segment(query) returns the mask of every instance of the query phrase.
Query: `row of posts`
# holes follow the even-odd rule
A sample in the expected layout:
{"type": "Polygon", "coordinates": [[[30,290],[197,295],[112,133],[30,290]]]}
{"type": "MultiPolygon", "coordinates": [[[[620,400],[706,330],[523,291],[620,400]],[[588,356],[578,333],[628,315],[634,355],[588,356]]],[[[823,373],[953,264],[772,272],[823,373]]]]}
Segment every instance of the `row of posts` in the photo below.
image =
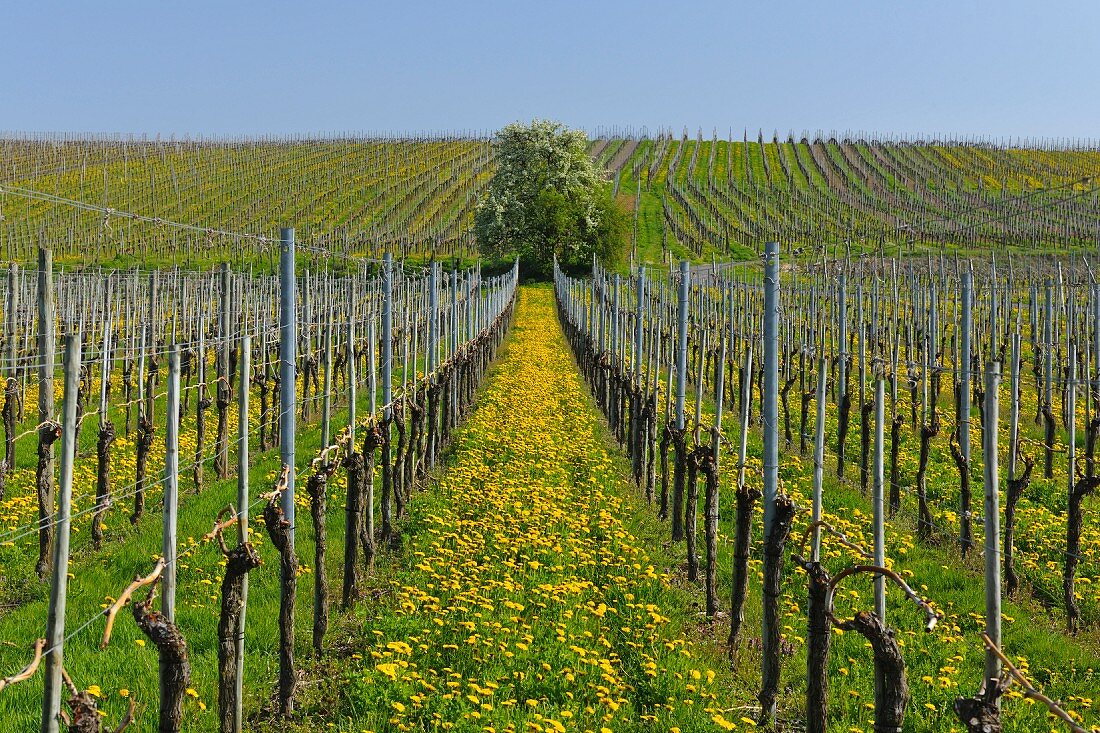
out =
{"type": "MultiPolygon", "coordinates": [[[[762,388],[764,538],[771,536],[779,494],[779,391],[781,294],[778,243],[766,243],[764,255],[763,369],[762,388]]],[[[986,632],[995,645],[1001,645],[1001,568],[998,446],[1000,361],[988,361],[985,370],[983,453],[984,459],[985,573],[986,632]]],[[[595,341],[597,351],[609,351],[614,359],[625,359],[625,340],[621,332],[620,276],[615,275],[609,304],[608,293],[598,285],[599,271],[594,267],[588,309],[579,306],[584,301],[569,293],[577,320],[595,341]]],[[[692,277],[689,262],[680,262],[677,293],[676,352],[668,374],[675,400],[673,418],[678,432],[686,429],[686,397],[688,377],[688,329],[692,277]]],[[[876,374],[874,389],[875,414],[873,484],[873,562],[877,567],[886,566],[884,474],[885,376],[876,374]]],[[[970,463],[969,415],[971,407],[971,364],[972,276],[967,271],[962,275],[960,360],[963,366],[961,373],[958,440],[967,467],[970,463]]],[[[816,529],[812,537],[812,560],[820,560],[820,523],[822,519],[826,398],[828,363],[823,354],[818,360],[814,452],[812,520],[816,529]]],[[[647,281],[645,268],[638,268],[635,281],[636,306],[632,364],[635,374],[641,375],[647,281]]],[[[778,609],[764,610],[762,630],[764,658],[780,659],[778,609]]],[[[1019,339],[1017,335],[1012,342],[1012,445],[1016,444],[1018,428],[1019,339]]],[[[847,382],[843,372],[847,367],[846,300],[840,296],[838,384],[843,391],[847,382]]],[[[874,612],[886,622],[886,577],[877,575],[874,584],[874,612]]],[[[999,678],[1002,661],[993,650],[985,651],[985,678],[999,678]]],[[[717,396],[716,435],[721,418],[721,396],[717,396]]],[[[763,710],[765,719],[774,719],[776,709],[763,710]]],[[[1015,456],[1010,456],[1010,479],[1015,465],[1015,456]]],[[[969,507],[959,509],[969,521],[969,507]]],[[[765,606],[778,600],[764,597],[765,606]]],[[[742,454],[745,447],[745,434],[741,436],[742,454]]],[[[844,291],[843,273],[838,287],[844,291]]],[[[778,679],[778,667],[770,671],[778,679]]],[[[745,359],[752,359],[750,346],[745,359]]],[[[996,333],[996,312],[992,331],[996,333]]]]}
{"type": "MultiPolygon", "coordinates": [[[[1000,421],[998,391],[1001,379],[1000,361],[988,361],[985,371],[983,450],[985,538],[984,552],[986,633],[997,648],[1001,646],[1001,575],[998,430],[1000,421]]],[[[764,357],[762,422],[764,443],[763,472],[764,537],[770,537],[778,495],[779,399],[779,319],[781,311],[778,252],[778,244],[773,242],[765,246],[763,349],[764,357]]],[[[872,502],[873,506],[873,564],[885,568],[884,436],[885,416],[885,377],[880,373],[875,380],[875,416],[872,502]]],[[[961,452],[968,468],[970,461],[969,417],[971,408],[970,395],[972,276],[968,270],[962,277],[961,374],[958,438],[961,452]]],[[[822,519],[822,488],[824,453],[825,398],[827,365],[824,356],[819,360],[816,392],[817,410],[814,461],[812,522],[817,523],[822,519]]],[[[1019,340],[1017,336],[1013,350],[1012,446],[1016,444],[1015,432],[1018,428],[1018,360],[1019,340]]],[[[886,623],[886,577],[877,574],[874,583],[874,612],[886,623]]],[[[994,650],[985,651],[985,679],[994,685],[1001,675],[1001,660],[994,650]]],[[[686,299],[683,281],[688,270],[682,267],[680,312],[681,338],[686,324],[686,299]]],[[[763,640],[779,639],[779,629],[771,627],[769,613],[764,614],[763,640]]],[[[815,524],[812,560],[820,560],[820,526],[815,524]]],[[[678,400],[686,377],[682,364],[677,364],[678,400]]],[[[842,296],[839,301],[842,312],[839,319],[842,329],[846,328],[845,300],[842,296]]],[[[844,370],[847,360],[842,352],[838,368],[844,370]]],[[[842,351],[847,347],[847,338],[842,333],[840,341],[842,351]]],[[[775,719],[773,709],[763,711],[766,718],[775,719]]],[[[770,652],[777,658],[780,651],[765,649],[765,659],[770,652]]],[[[842,371],[838,382],[843,387],[846,382],[842,371]]],[[[996,333],[995,314],[992,333],[996,333]]]]}
{"type": "MultiPolygon", "coordinates": [[[[42,733],[58,733],[60,718],[73,481],[76,441],[76,416],[81,358],[81,339],[79,333],[64,335],[64,393],[61,426],[61,455],[49,609],[47,621],[44,691],[41,724],[42,733]]],[[[291,549],[295,538],[295,499],[297,368],[297,297],[294,228],[280,229],[280,431],[280,463],[290,468],[280,503],[288,524],[291,549]]],[[[169,351],[165,448],[163,528],[161,552],[165,565],[162,575],[162,613],[170,622],[175,619],[180,405],[180,348],[176,346],[169,351]]],[[[249,379],[238,379],[237,494],[239,541],[246,542],[249,502],[249,379]]],[[[381,372],[385,420],[391,417],[393,363],[393,259],[389,253],[384,256],[382,276],[381,372]]],[[[40,377],[42,384],[52,384],[54,329],[51,253],[44,249],[40,251],[39,273],[40,351],[42,358],[40,377]]],[[[440,333],[437,265],[430,270],[430,317],[426,372],[430,372],[440,366],[440,333]]],[[[234,732],[242,731],[242,689],[244,662],[244,609],[236,639],[237,661],[234,732]]],[[[353,432],[356,421],[355,358],[349,358],[349,429],[353,432]]],[[[242,375],[250,374],[251,336],[242,336],[239,367],[242,375]]],[[[330,369],[325,372],[326,387],[322,421],[325,442],[328,438],[331,385],[330,369]]],[[[452,278],[456,297],[452,307],[451,354],[458,350],[457,304],[458,276],[452,278]]],[[[53,413],[52,390],[40,389],[40,413],[50,419],[53,413]]],[[[488,318],[500,303],[492,303],[487,313],[471,312],[469,328],[472,335],[477,318],[488,318]]],[[[281,627],[281,645],[293,645],[293,628],[281,627]]],[[[281,594],[282,612],[295,601],[291,595],[281,594]]],[[[280,669],[280,679],[294,679],[294,669],[280,669]]],[[[243,579],[242,607],[247,605],[247,573],[243,579]]],[[[331,352],[332,329],[328,330],[325,348],[331,352]]],[[[349,339],[354,340],[354,328],[349,316],[349,339]]],[[[285,586],[290,579],[282,576],[281,583],[285,586]]],[[[289,661],[281,656],[281,667],[289,661]]]]}

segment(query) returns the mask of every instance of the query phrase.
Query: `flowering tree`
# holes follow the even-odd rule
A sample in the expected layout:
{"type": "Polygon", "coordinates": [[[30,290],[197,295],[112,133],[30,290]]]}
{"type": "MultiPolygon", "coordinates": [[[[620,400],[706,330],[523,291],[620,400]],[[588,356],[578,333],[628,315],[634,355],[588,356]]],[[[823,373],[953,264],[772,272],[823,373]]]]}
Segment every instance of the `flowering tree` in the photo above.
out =
{"type": "Polygon", "coordinates": [[[587,153],[587,135],[582,131],[569,129],[558,122],[535,120],[528,124],[512,123],[498,133],[493,144],[498,169],[489,184],[486,196],[479,202],[475,217],[475,232],[481,252],[490,256],[509,257],[519,254],[525,274],[543,277],[550,275],[554,254],[565,265],[584,265],[595,255],[605,263],[616,259],[621,251],[628,228],[626,215],[613,203],[604,174],[597,169],[587,153]]]}

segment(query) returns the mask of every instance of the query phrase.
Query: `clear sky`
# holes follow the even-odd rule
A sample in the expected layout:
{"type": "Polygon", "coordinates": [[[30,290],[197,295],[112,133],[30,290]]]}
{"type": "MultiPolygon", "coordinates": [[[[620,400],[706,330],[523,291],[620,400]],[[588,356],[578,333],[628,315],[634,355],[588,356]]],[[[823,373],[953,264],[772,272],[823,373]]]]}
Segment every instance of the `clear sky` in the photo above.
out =
{"type": "Polygon", "coordinates": [[[589,129],[612,126],[727,134],[824,130],[1007,136],[1100,137],[1100,2],[924,0],[758,0],[751,2],[470,1],[453,3],[200,0],[119,2],[41,2],[6,0],[0,10],[0,129],[13,131],[143,132],[169,134],[289,134],[346,131],[403,132],[495,129],[511,121],[544,116],[589,129]]]}

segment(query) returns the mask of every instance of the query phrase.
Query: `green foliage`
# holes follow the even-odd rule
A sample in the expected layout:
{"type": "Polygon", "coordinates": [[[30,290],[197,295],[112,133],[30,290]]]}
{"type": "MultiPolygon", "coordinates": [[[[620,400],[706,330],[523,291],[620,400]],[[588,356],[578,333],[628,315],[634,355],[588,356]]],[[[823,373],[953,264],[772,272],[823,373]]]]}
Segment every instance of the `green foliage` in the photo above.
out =
{"type": "Polygon", "coordinates": [[[594,256],[606,263],[613,264],[619,256],[629,230],[628,216],[612,200],[603,174],[595,166],[587,152],[587,137],[582,131],[569,129],[557,122],[536,120],[528,124],[513,123],[501,130],[494,142],[494,151],[498,167],[476,211],[474,229],[481,252],[494,257],[520,256],[525,275],[545,278],[550,275],[555,255],[564,265],[584,265],[594,256]]]}

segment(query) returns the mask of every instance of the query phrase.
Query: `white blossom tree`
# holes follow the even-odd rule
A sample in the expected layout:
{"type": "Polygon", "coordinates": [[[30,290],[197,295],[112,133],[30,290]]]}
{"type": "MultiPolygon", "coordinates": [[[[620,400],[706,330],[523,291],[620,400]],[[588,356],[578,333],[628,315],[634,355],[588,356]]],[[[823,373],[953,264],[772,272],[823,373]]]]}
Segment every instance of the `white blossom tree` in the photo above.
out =
{"type": "Polygon", "coordinates": [[[560,123],[535,119],[530,124],[512,123],[498,133],[493,144],[497,167],[485,197],[479,202],[475,217],[475,231],[481,251],[490,256],[508,257],[520,255],[525,274],[545,277],[549,275],[553,255],[566,264],[586,264],[594,254],[603,262],[614,261],[621,252],[627,228],[625,214],[612,202],[605,174],[597,169],[587,153],[587,135],[582,131],[569,129],[560,123]]]}

